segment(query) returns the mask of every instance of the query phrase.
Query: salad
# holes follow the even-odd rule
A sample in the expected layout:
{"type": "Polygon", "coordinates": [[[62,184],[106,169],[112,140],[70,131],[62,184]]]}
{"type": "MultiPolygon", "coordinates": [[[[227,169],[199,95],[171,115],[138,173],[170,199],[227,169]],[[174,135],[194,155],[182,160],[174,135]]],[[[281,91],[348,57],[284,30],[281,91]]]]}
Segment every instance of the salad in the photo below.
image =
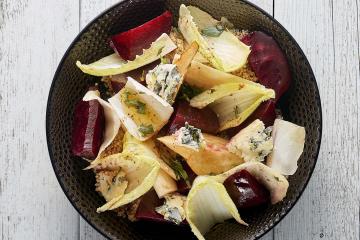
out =
{"type": "Polygon", "coordinates": [[[86,169],[94,172],[96,181],[95,189],[104,199],[104,204],[96,209],[98,213],[112,210],[122,217],[127,217],[132,221],[152,221],[183,226],[189,225],[192,231],[198,239],[204,239],[204,235],[216,224],[232,218],[242,225],[248,225],[241,217],[242,212],[272,204],[277,204],[285,198],[289,184],[287,177],[294,174],[297,169],[297,163],[303,151],[305,139],[305,129],[282,118],[277,102],[287,90],[291,82],[291,74],[285,55],[272,37],[262,32],[236,29],[227,18],[216,19],[197,7],[180,5],[177,27],[173,26],[172,13],[168,11],[137,27],[110,37],[109,44],[114,53],[90,64],[75,62],[80,70],[87,74],[102,77],[97,83],[89,86],[89,90],[75,106],[71,149],[73,154],[88,161],[89,165],[86,169]]]}

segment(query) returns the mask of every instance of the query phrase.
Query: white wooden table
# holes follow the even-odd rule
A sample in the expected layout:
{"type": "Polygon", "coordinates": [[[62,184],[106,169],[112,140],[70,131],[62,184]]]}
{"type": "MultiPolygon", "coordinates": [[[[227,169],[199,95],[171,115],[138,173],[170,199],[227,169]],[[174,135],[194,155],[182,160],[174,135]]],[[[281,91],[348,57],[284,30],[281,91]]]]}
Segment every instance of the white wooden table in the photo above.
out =
{"type": "MultiPolygon", "coordinates": [[[[79,31],[94,17],[118,0],[0,0],[0,233],[1,239],[78,239],[87,240],[103,238],[77,214],[62,192],[51,167],[45,140],[45,111],[48,92],[54,72],[64,52],[79,31]]],[[[360,0],[251,0],[271,14],[284,25],[299,43],[309,59],[316,75],[321,95],[323,110],[323,140],[317,165],[309,185],[295,207],[277,227],[262,239],[277,240],[302,239],[360,239],[359,229],[360,179],[359,171],[360,151],[360,123],[359,36],[360,0]]]]}

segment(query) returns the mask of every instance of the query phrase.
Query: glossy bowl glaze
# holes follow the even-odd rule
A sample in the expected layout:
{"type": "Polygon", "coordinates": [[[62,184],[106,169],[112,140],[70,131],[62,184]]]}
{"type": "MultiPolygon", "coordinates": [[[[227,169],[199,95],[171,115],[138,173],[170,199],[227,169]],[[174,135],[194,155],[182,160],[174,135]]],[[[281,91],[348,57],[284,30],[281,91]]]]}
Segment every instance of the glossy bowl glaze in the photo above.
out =
{"type": "Polygon", "coordinates": [[[230,220],[216,226],[206,235],[206,239],[238,240],[258,238],[275,226],[293,207],[307,185],[315,166],[319,150],[321,139],[322,124],[320,96],[312,69],[304,54],[292,36],[275,20],[261,9],[245,1],[231,0],[196,0],[192,1],[170,0],[125,0],[107,10],[95,19],[77,36],[64,55],[55,74],[48,98],[46,121],[47,142],[51,160],[55,173],[62,188],[69,200],[81,215],[85,219],[96,229],[105,236],[111,239],[190,239],[194,238],[189,229],[149,223],[132,223],[125,219],[120,219],[114,212],[96,213],[96,208],[102,205],[105,201],[95,192],[93,172],[81,170],[87,165],[85,161],[72,156],[70,151],[71,137],[72,115],[76,102],[80,100],[87,90],[87,86],[97,78],[82,73],[75,65],[76,59],[88,63],[112,53],[107,40],[110,35],[132,28],[160,14],[167,8],[174,13],[175,23],[178,16],[178,9],[181,3],[195,5],[210,13],[217,18],[225,16],[239,28],[243,29],[264,31],[274,37],[286,55],[291,68],[293,80],[291,88],[281,99],[280,103],[285,119],[305,127],[307,135],[304,152],[299,162],[299,167],[296,173],[289,178],[290,186],[287,196],[281,203],[253,212],[242,213],[242,217],[249,223],[249,227],[244,227],[230,220]]]}

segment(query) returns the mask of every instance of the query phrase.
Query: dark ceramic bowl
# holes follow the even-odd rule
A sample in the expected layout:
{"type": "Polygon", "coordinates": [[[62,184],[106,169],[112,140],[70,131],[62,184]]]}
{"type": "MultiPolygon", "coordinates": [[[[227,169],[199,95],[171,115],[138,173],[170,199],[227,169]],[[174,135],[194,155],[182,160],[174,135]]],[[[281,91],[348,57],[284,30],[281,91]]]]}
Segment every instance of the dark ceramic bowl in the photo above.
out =
{"type": "Polygon", "coordinates": [[[293,82],[291,88],[283,98],[280,103],[285,119],[300,125],[305,126],[307,135],[304,152],[299,161],[299,167],[296,173],[289,178],[290,186],[287,196],[281,203],[253,212],[241,215],[249,224],[248,228],[231,221],[216,225],[206,236],[207,239],[233,240],[238,239],[254,239],[260,237],[276,225],[290,210],[295,204],[304,190],[315,167],[320,145],[322,125],[321,104],[315,77],[306,57],[292,36],[275,20],[261,9],[245,1],[233,0],[196,0],[192,1],[170,0],[125,0],[107,10],[90,23],[76,38],[70,46],[62,59],[55,74],[48,98],[46,121],[47,140],[50,157],[56,175],[63,190],[70,201],[84,219],[105,236],[112,239],[190,239],[194,238],[190,230],[186,229],[148,223],[132,223],[127,220],[119,218],[114,212],[96,213],[96,208],[102,205],[104,201],[94,190],[94,176],[92,172],[81,170],[86,166],[86,162],[72,156],[70,151],[72,116],[75,104],[86,92],[88,84],[97,78],[82,73],[75,65],[76,59],[88,63],[110,54],[112,51],[108,44],[107,39],[112,34],[132,28],[160,14],[166,9],[172,10],[176,20],[179,7],[181,3],[196,5],[218,18],[225,16],[239,28],[251,30],[261,30],[273,36],[285,53],[291,67],[293,82]]]}

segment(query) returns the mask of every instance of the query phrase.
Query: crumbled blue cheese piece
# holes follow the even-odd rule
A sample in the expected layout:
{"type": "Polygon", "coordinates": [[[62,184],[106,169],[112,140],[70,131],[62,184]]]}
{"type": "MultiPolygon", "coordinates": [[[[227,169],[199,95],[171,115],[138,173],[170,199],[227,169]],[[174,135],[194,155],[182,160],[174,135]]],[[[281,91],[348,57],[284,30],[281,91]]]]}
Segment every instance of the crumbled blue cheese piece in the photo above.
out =
{"type": "Polygon", "coordinates": [[[233,153],[243,158],[245,162],[252,161],[263,161],[266,156],[272,151],[273,147],[273,140],[271,136],[271,127],[265,129],[263,122],[257,119],[247,127],[243,129],[231,139],[227,146],[228,150],[233,153]]]}
{"type": "Polygon", "coordinates": [[[182,77],[178,70],[176,65],[172,64],[161,64],[157,66],[146,75],[146,81],[148,88],[168,102],[168,103],[173,104],[175,100],[176,95],[182,81],[182,77]]]}
{"type": "Polygon", "coordinates": [[[175,134],[176,136],[176,141],[180,144],[185,145],[192,148],[197,149],[199,149],[200,148],[202,143],[204,140],[201,130],[190,125],[186,122],[184,127],[182,127],[178,130],[177,130],[175,134]]]}
{"type": "Polygon", "coordinates": [[[164,216],[164,219],[175,223],[176,224],[180,224],[185,218],[186,217],[184,208],[185,206],[186,197],[176,193],[172,194],[170,194],[165,196],[165,201],[163,205],[155,209],[156,212],[164,216]]]}

